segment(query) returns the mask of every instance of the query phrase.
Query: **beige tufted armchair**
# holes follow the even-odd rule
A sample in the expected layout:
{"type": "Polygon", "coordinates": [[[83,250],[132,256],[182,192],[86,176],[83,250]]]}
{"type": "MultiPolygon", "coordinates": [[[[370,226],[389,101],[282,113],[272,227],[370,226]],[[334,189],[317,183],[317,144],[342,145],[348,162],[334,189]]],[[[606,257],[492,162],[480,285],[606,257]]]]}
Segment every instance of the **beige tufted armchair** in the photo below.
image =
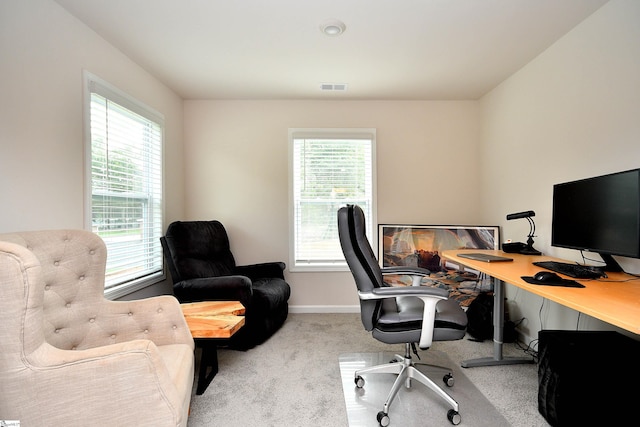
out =
{"type": "Polygon", "coordinates": [[[186,426],[194,375],[194,343],[176,299],[169,295],[134,301],[109,301],[104,298],[106,248],[103,241],[95,234],[79,230],[55,230],[0,234],[0,419],[20,420],[22,427],[37,426],[186,426]]]}

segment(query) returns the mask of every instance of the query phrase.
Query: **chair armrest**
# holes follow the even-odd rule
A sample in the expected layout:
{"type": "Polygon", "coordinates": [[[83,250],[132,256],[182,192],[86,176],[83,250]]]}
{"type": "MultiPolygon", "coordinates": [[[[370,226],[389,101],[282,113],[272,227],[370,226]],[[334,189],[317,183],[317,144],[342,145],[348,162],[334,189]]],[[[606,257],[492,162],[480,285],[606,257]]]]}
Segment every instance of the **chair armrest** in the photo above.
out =
{"type": "Polygon", "coordinates": [[[147,353],[152,347],[157,351],[157,347],[151,340],[143,339],[137,339],[128,341],[94,347],[80,350],[66,350],[55,347],[45,342],[27,357],[30,363],[42,369],[55,368],[59,368],[80,363],[92,363],[105,358],[122,356],[131,353],[147,353]]]}
{"type": "Polygon", "coordinates": [[[240,275],[248,276],[251,280],[256,280],[262,278],[279,278],[284,279],[284,275],[283,272],[286,266],[284,262],[268,262],[266,263],[262,263],[240,266],[236,266],[234,273],[240,275]]]}
{"type": "Polygon", "coordinates": [[[392,267],[385,267],[381,269],[383,274],[395,274],[416,275],[428,276],[432,273],[430,270],[418,267],[398,266],[394,266],[392,267]]]}
{"type": "MultiPolygon", "coordinates": [[[[144,399],[160,395],[162,400],[154,403],[156,408],[160,407],[175,411],[179,408],[184,397],[180,395],[158,348],[154,343],[148,340],[136,340],[82,350],[63,350],[44,343],[28,356],[28,361],[38,372],[38,382],[48,383],[50,393],[60,395],[62,400],[78,398],[76,390],[80,390],[86,402],[94,402],[120,400],[122,410],[134,410],[131,404],[137,405],[144,399]]],[[[78,413],[78,425],[90,425],[96,414],[86,413],[78,413]]]]}
{"type": "Polygon", "coordinates": [[[441,288],[425,287],[403,287],[385,287],[375,288],[370,292],[358,292],[360,299],[367,300],[401,297],[406,297],[410,296],[415,297],[425,297],[439,299],[448,299],[449,291],[441,288]]]}
{"type": "Polygon", "coordinates": [[[375,288],[370,292],[358,292],[360,299],[367,300],[371,300],[400,297],[416,297],[423,301],[424,304],[422,322],[422,330],[419,343],[420,349],[425,349],[431,346],[433,338],[433,331],[435,323],[436,306],[439,301],[448,299],[449,291],[445,289],[428,287],[410,286],[412,287],[393,287],[375,288]]]}
{"type": "Polygon", "coordinates": [[[179,282],[174,285],[174,295],[182,302],[194,302],[212,300],[235,300],[239,301],[247,308],[250,304],[253,293],[252,280],[245,276],[235,275],[233,276],[221,276],[205,278],[199,278],[186,280],[179,282]]]}
{"type": "Polygon", "coordinates": [[[392,267],[385,267],[381,269],[383,275],[408,275],[412,277],[412,286],[419,286],[421,282],[422,278],[430,276],[431,272],[427,269],[417,267],[397,266],[392,267]]]}
{"type": "MultiPolygon", "coordinates": [[[[194,347],[194,342],[177,299],[173,296],[166,295],[137,300],[123,301],[105,301],[98,320],[111,328],[116,336],[117,342],[129,341],[138,339],[151,340],[155,345],[184,344],[194,347]]],[[[104,345],[104,343],[94,343],[94,345],[104,345]]]]}

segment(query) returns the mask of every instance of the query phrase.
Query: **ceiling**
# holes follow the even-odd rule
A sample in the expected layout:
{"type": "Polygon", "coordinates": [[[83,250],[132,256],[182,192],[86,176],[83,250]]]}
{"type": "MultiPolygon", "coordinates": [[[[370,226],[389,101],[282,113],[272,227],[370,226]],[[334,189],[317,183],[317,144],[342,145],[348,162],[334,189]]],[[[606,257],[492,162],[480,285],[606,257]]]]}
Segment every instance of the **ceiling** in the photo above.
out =
{"type": "Polygon", "coordinates": [[[54,0],[185,99],[314,99],[445,100],[478,99],[529,62],[604,4],[605,0],[235,0],[54,0]],[[343,34],[331,37],[320,32],[320,25],[336,18],[347,26],[343,34]],[[324,91],[320,89],[323,83],[347,84],[347,91],[324,91]]]}

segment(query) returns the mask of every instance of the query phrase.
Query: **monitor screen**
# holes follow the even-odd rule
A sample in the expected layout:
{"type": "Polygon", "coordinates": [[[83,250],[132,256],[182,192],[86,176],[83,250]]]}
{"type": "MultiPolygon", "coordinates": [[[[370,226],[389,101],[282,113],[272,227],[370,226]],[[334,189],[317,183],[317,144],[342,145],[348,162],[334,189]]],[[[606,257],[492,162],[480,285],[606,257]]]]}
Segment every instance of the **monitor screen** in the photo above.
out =
{"type": "Polygon", "coordinates": [[[616,255],[635,258],[640,258],[640,169],[622,172],[553,185],[552,246],[595,252],[599,253],[605,262],[607,271],[620,271],[619,265],[610,255],[616,255]]]}

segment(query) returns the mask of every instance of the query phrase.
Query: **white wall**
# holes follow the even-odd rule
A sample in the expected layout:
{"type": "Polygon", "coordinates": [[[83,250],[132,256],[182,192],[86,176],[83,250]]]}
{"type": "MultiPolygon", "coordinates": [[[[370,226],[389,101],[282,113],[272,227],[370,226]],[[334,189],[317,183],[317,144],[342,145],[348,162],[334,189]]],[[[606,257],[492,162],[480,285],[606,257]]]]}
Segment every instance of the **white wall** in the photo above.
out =
{"type": "MultiPolygon", "coordinates": [[[[535,222],[537,227],[535,247],[546,254],[579,261],[579,252],[550,247],[551,230],[552,186],[556,183],[640,167],[640,2],[633,0],[614,0],[604,6],[538,57],[481,100],[482,153],[485,164],[483,170],[483,219],[500,218],[505,237],[523,241],[530,230],[526,221],[505,221],[505,214],[531,209],[536,212],[535,222]]],[[[522,332],[535,339],[538,329],[611,329],[611,326],[547,301],[540,316],[542,299],[507,285],[507,296],[512,300],[511,313],[527,317],[522,332]]],[[[640,261],[617,257],[623,266],[630,272],[640,272],[640,261]]]]}
{"type": "MultiPolygon", "coordinates": [[[[479,217],[478,179],[480,175],[478,103],[474,101],[439,102],[301,101],[185,101],[185,147],[186,219],[196,220],[219,219],[225,226],[230,236],[232,248],[239,264],[273,260],[287,261],[289,257],[288,194],[288,128],[355,127],[377,128],[378,223],[455,224],[476,224],[479,217]]],[[[286,277],[292,288],[291,306],[357,306],[355,286],[350,273],[287,273],[286,277]]]]}
{"type": "Polygon", "coordinates": [[[166,216],[168,221],[183,217],[182,101],[177,95],[68,13],[56,3],[49,0],[2,0],[0,4],[0,198],[0,232],[55,228],[83,228],[84,173],[83,168],[83,69],[88,70],[165,115],[166,189],[166,216]]]}
{"type": "MultiPolygon", "coordinates": [[[[183,152],[183,102],[168,88],[50,0],[4,0],[0,2],[0,178],[0,232],[44,228],[83,227],[82,69],[87,69],[163,113],[166,119],[166,220],[218,218],[227,225],[239,263],[288,259],[287,134],[288,127],[375,127],[378,131],[378,222],[500,224],[506,237],[521,241],[529,231],[526,221],[504,221],[505,214],[533,208],[538,229],[535,246],[547,253],[573,259],[578,253],[550,248],[551,191],[553,183],[605,173],[639,167],[640,136],[640,1],[613,0],[479,102],[251,101],[189,101],[185,103],[183,152]]],[[[286,273],[293,288],[292,305],[349,306],[357,303],[350,274],[286,273]]],[[[542,300],[508,287],[512,313],[526,315],[525,333],[533,337],[541,325],[538,314],[542,300]]],[[[544,328],[576,328],[578,313],[547,303],[541,315],[544,328]]],[[[579,328],[610,328],[583,315],[579,320],[579,328]]],[[[640,272],[638,261],[624,260],[630,271],[640,272]]]]}

